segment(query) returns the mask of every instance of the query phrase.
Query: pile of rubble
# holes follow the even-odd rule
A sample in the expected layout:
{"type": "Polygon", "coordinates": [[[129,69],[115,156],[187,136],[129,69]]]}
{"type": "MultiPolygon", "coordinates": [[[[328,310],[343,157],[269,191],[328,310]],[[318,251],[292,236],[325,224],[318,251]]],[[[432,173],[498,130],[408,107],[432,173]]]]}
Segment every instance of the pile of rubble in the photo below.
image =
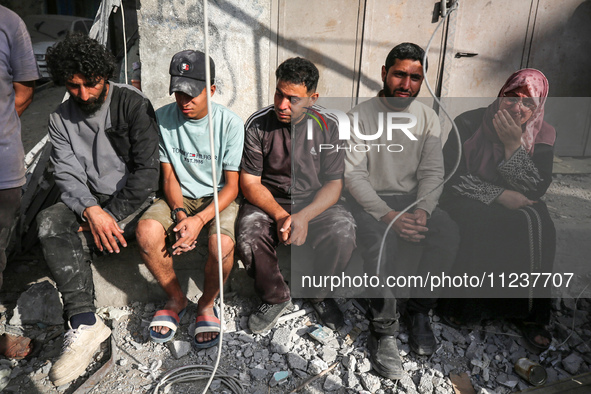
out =
{"type": "MultiPolygon", "coordinates": [[[[268,333],[253,335],[246,329],[248,316],[256,307],[257,300],[246,299],[228,294],[225,309],[226,325],[220,367],[226,374],[238,378],[247,393],[290,392],[297,388],[299,393],[352,392],[389,393],[454,393],[450,376],[466,373],[477,393],[510,393],[532,387],[515,373],[514,364],[520,358],[525,357],[544,366],[550,382],[590,371],[591,361],[591,304],[590,300],[556,299],[550,329],[554,336],[551,348],[538,356],[526,349],[519,334],[510,323],[494,321],[457,330],[441,323],[437,315],[432,316],[434,332],[438,342],[437,351],[430,357],[416,355],[410,351],[405,326],[401,327],[398,343],[406,373],[403,379],[396,381],[381,378],[372,371],[365,346],[368,333],[368,322],[363,313],[363,306],[353,300],[338,300],[345,313],[347,325],[337,333],[319,325],[312,310],[304,301],[295,300],[295,311],[285,317],[268,333]]],[[[95,393],[114,392],[150,392],[165,372],[183,365],[213,365],[217,355],[217,347],[196,352],[191,348],[189,332],[193,332],[194,304],[184,318],[174,340],[166,345],[157,345],[149,341],[147,328],[153,314],[160,305],[135,303],[125,309],[106,308],[99,311],[113,326],[113,349],[106,343],[96,361],[84,376],[64,387],[54,388],[47,376],[52,362],[59,355],[64,325],[54,319],[61,314],[43,312],[61,307],[54,287],[45,282],[34,286],[20,297],[15,310],[4,310],[0,321],[5,331],[32,337],[37,344],[36,354],[31,359],[18,361],[0,360],[0,384],[6,392],[34,392],[38,393],[73,392],[110,358],[110,370],[91,391],[95,393]],[[40,309],[37,301],[42,297],[47,305],[40,309]]],[[[194,393],[205,384],[201,382],[176,383],[169,392],[194,393]]],[[[222,382],[214,379],[211,392],[231,392],[222,382]]]]}

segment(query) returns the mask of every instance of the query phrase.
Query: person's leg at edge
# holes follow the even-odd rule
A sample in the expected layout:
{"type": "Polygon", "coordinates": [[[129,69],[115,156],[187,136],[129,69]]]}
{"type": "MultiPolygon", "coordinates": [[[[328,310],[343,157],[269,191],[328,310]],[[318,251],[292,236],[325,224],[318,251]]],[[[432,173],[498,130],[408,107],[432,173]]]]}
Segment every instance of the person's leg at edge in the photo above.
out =
{"type": "Polygon", "coordinates": [[[7,260],[6,253],[6,249],[10,240],[10,236],[15,225],[16,220],[20,207],[21,187],[8,189],[0,190],[0,288],[2,287],[3,279],[2,273],[6,266],[7,260]]]}
{"type": "MultiPolygon", "coordinates": [[[[188,304],[188,300],[182,290],[173,267],[173,259],[166,247],[166,233],[162,224],[154,219],[143,219],[138,222],[136,233],[136,237],[140,250],[140,255],[144,263],[165,292],[168,299],[164,309],[173,311],[178,315],[188,304]]],[[[163,335],[169,332],[169,327],[156,326],[151,329],[163,335]]]]}
{"type": "MultiPolygon", "coordinates": [[[[6,266],[7,260],[6,252],[15,223],[18,216],[21,201],[22,187],[0,190],[0,288],[2,287],[3,279],[3,272],[6,266]]],[[[4,334],[0,336],[0,353],[6,357],[18,359],[25,357],[32,351],[32,344],[30,339],[25,337],[16,337],[9,334],[4,334]]]]}

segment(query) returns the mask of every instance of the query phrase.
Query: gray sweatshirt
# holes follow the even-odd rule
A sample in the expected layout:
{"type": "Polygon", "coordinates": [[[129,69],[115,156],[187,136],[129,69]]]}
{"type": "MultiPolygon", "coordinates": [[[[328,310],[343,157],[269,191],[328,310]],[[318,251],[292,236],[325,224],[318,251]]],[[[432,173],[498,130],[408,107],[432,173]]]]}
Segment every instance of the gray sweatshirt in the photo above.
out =
{"type": "Polygon", "coordinates": [[[105,132],[111,125],[110,107],[113,90],[114,83],[110,82],[111,86],[103,104],[97,112],[90,117],[81,111],[71,98],[62,103],[55,112],[50,115],[49,128],[49,135],[53,146],[52,161],[55,167],[55,179],[62,193],[61,198],[66,205],[81,217],[84,210],[89,206],[98,205],[98,201],[91,191],[106,195],[112,195],[125,185],[129,173],[123,159],[117,155],[105,132]]]}
{"type": "MultiPolygon", "coordinates": [[[[349,112],[351,123],[351,137],[349,149],[346,153],[345,168],[345,186],[349,192],[366,211],[378,220],[392,210],[380,196],[407,194],[416,194],[420,198],[439,185],[443,181],[444,171],[440,125],[436,113],[430,108],[415,99],[406,110],[396,111],[386,106],[380,97],[376,97],[360,104],[349,112]],[[416,126],[407,129],[417,140],[412,140],[400,129],[392,128],[390,140],[387,133],[388,113],[402,112],[414,115],[417,121],[416,126]],[[367,136],[377,134],[381,115],[383,131],[380,137],[374,140],[360,139],[353,131],[355,114],[357,112],[359,133],[367,136]]],[[[415,207],[424,210],[430,215],[437,204],[442,188],[440,188],[415,207]]],[[[398,123],[408,123],[409,119],[402,115],[398,123]]],[[[396,117],[392,122],[397,123],[396,117]]]]}

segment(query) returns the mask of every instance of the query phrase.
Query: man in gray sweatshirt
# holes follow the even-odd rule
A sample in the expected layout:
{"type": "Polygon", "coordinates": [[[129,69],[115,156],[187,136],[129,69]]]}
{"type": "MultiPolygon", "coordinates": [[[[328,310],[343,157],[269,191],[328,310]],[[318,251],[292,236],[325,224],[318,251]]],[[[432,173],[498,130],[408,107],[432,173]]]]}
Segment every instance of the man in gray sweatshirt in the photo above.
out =
{"type": "MultiPolygon", "coordinates": [[[[404,43],[395,47],[389,54],[382,69],[383,88],[376,97],[364,102],[351,110],[349,114],[355,124],[345,162],[345,186],[351,197],[352,211],[358,226],[357,237],[364,250],[363,256],[367,273],[375,276],[381,243],[388,225],[394,221],[386,241],[384,254],[381,259],[381,274],[409,276],[419,273],[448,271],[454,261],[459,239],[457,226],[446,213],[436,207],[441,190],[444,172],[440,124],[434,110],[413,99],[418,95],[423,79],[423,50],[415,44],[404,43]],[[422,255],[418,264],[405,262],[400,257],[400,247],[404,244],[412,246],[423,246],[422,255]],[[422,201],[395,220],[399,213],[416,200],[425,197],[422,201]],[[397,130],[392,124],[402,125],[397,130]]],[[[403,371],[396,343],[398,328],[398,316],[395,292],[370,300],[369,314],[371,334],[368,339],[368,348],[373,368],[384,377],[400,380],[403,371]]],[[[411,349],[417,354],[428,355],[433,353],[435,344],[428,313],[436,304],[435,294],[411,294],[405,313],[411,349]]]]}
{"type": "Polygon", "coordinates": [[[92,253],[119,253],[121,246],[126,248],[128,239],[133,236],[138,219],[151,203],[159,179],[158,134],[154,111],[148,99],[136,88],[107,81],[114,71],[114,59],[104,46],[86,36],[73,34],[47,51],[47,64],[55,84],[65,85],[70,97],[50,115],[49,134],[53,147],[51,161],[55,168],[55,181],[61,193],[61,201],[38,214],[39,236],[46,261],[61,293],[70,328],[65,335],[63,353],[53,365],[49,375],[55,386],[61,386],[75,379],[83,373],[102,342],[110,336],[110,330],[95,313],[93,280],[90,266],[92,253]]]}

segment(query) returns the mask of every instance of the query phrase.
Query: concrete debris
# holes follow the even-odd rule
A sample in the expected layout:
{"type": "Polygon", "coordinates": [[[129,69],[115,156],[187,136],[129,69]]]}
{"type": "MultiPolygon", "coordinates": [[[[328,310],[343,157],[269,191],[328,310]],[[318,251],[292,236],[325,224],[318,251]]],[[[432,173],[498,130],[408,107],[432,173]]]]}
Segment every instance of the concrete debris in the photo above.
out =
{"type": "Polygon", "coordinates": [[[354,371],[356,367],[357,363],[355,356],[351,355],[348,356],[343,358],[342,361],[343,366],[349,371],[354,371]]]}
{"type": "Polygon", "coordinates": [[[337,356],[337,351],[331,347],[327,347],[325,346],[322,350],[321,355],[322,359],[328,364],[331,364],[336,360],[337,356]]]}
{"type": "Polygon", "coordinates": [[[413,393],[417,392],[415,383],[409,374],[405,373],[402,378],[398,381],[398,385],[403,388],[406,392],[413,393]]]}
{"type": "Polygon", "coordinates": [[[149,366],[141,365],[138,366],[138,370],[146,374],[153,380],[157,380],[157,379],[160,374],[160,368],[163,364],[162,360],[157,360],[152,362],[149,366]]]}
{"type": "Polygon", "coordinates": [[[108,307],[103,307],[97,309],[96,313],[104,319],[113,320],[118,320],[125,316],[129,314],[129,312],[120,308],[108,307]]]}
{"type": "MultiPolygon", "coordinates": [[[[452,329],[433,319],[433,328],[437,342],[436,352],[430,357],[418,356],[409,349],[408,334],[403,325],[397,341],[405,374],[398,382],[383,378],[372,369],[366,346],[369,333],[367,320],[350,302],[344,312],[349,328],[337,332],[323,331],[331,340],[316,340],[307,333],[321,327],[314,323],[314,315],[303,315],[278,324],[267,333],[254,335],[247,329],[228,333],[224,337],[220,367],[227,375],[237,377],[245,387],[245,393],[289,392],[302,385],[297,393],[343,393],[347,392],[385,394],[396,393],[455,394],[451,376],[463,375],[463,393],[505,394],[526,389],[532,385],[514,373],[514,360],[524,356],[546,368],[549,383],[589,371],[590,362],[585,358],[584,345],[591,342],[591,327],[587,324],[572,328],[573,311],[563,307],[561,301],[560,321],[554,319],[548,328],[555,337],[550,350],[538,355],[525,348],[513,325],[502,321],[492,321],[488,324],[452,329]]],[[[174,340],[164,345],[152,343],[147,336],[147,326],[154,312],[163,305],[137,304],[122,308],[119,320],[106,319],[107,323],[117,329],[114,340],[119,350],[111,373],[98,383],[96,392],[150,392],[163,374],[177,367],[192,365],[214,365],[218,347],[196,351],[191,348],[190,321],[181,322],[174,340]]],[[[49,381],[48,374],[60,351],[63,326],[33,324],[21,327],[22,333],[41,343],[41,353],[30,360],[0,360],[0,368],[6,379],[0,381],[7,386],[4,391],[14,387],[17,392],[57,393],[49,381]]],[[[225,314],[238,327],[258,302],[234,297],[225,314]]],[[[89,371],[75,383],[61,387],[60,391],[73,391],[93,374],[89,371]]],[[[579,302],[577,313],[591,311],[591,303],[579,302]]],[[[224,385],[216,381],[212,392],[228,391],[224,385]]],[[[6,323],[6,314],[0,313],[0,323],[6,323]]],[[[168,392],[177,392],[173,385],[168,392]]]]}
{"type": "Polygon", "coordinates": [[[250,372],[251,376],[256,380],[263,380],[268,376],[268,372],[266,369],[262,368],[254,368],[250,370],[250,372]]]}
{"type": "Polygon", "coordinates": [[[571,354],[562,360],[562,365],[565,370],[569,373],[573,375],[577,374],[577,373],[581,367],[581,365],[584,361],[580,356],[575,353],[571,353],[571,354]]]}
{"type": "Polygon", "coordinates": [[[289,352],[293,345],[292,339],[293,329],[289,326],[283,326],[276,329],[273,335],[271,342],[271,351],[281,354],[285,354],[289,352]]]}
{"type": "Polygon", "coordinates": [[[361,376],[361,383],[364,388],[368,391],[372,393],[375,393],[381,386],[380,379],[376,376],[372,374],[364,374],[362,375],[361,376]]]}
{"type": "Polygon", "coordinates": [[[340,390],[343,388],[343,384],[342,380],[339,376],[333,375],[328,375],[326,379],[323,386],[323,389],[327,392],[335,391],[340,390]]]}
{"type": "Polygon", "coordinates": [[[463,345],[467,342],[466,341],[465,337],[454,328],[442,325],[441,327],[442,327],[441,333],[442,337],[456,345],[463,345]]]}
{"type": "Polygon", "coordinates": [[[11,369],[0,369],[0,391],[4,390],[8,385],[11,379],[10,377],[11,375],[11,369]]]}
{"type": "Polygon", "coordinates": [[[192,347],[190,342],[186,341],[181,341],[175,340],[171,342],[169,348],[171,352],[171,353],[175,359],[179,359],[185,356],[190,352],[192,347]]]}
{"type": "Polygon", "coordinates": [[[246,333],[244,332],[240,332],[238,335],[238,340],[247,343],[251,343],[255,342],[254,336],[251,334],[246,333]]]}
{"type": "Polygon", "coordinates": [[[512,389],[516,387],[519,381],[519,377],[518,377],[514,375],[508,375],[503,373],[498,376],[497,381],[504,386],[508,387],[512,389]]]}
{"type": "Polygon", "coordinates": [[[321,359],[315,358],[308,363],[308,372],[312,375],[317,375],[328,368],[328,364],[323,360],[321,359]]]}
{"type": "Polygon", "coordinates": [[[137,342],[130,338],[129,337],[128,342],[129,344],[134,347],[136,351],[139,351],[143,349],[143,345],[137,342]]]}
{"type": "Polygon", "coordinates": [[[357,377],[354,372],[350,371],[346,371],[344,375],[345,376],[344,381],[347,387],[354,390],[359,390],[357,389],[361,388],[360,383],[357,377]]]}
{"type": "Polygon", "coordinates": [[[250,346],[246,348],[243,353],[244,357],[250,358],[251,357],[254,355],[254,351],[253,350],[250,346]]]}
{"type": "Polygon", "coordinates": [[[290,368],[300,370],[305,372],[308,366],[308,363],[304,358],[297,354],[292,353],[288,353],[290,354],[287,354],[287,363],[290,368]]]}
{"type": "Polygon", "coordinates": [[[357,371],[360,373],[365,373],[369,372],[372,368],[371,369],[371,364],[369,360],[370,359],[365,358],[364,359],[357,363],[357,371]]]}
{"type": "Polygon", "coordinates": [[[19,326],[26,324],[30,324],[43,323],[49,325],[58,325],[64,323],[62,316],[63,314],[63,306],[57,289],[48,281],[44,281],[33,285],[18,298],[17,304],[13,316],[10,321],[10,325],[19,326]]]}
{"type": "Polygon", "coordinates": [[[433,384],[433,377],[429,375],[422,375],[417,389],[418,389],[419,393],[432,393],[434,387],[433,384]]]}
{"type": "Polygon", "coordinates": [[[403,367],[405,371],[410,372],[415,371],[419,369],[418,363],[414,361],[411,361],[403,363],[403,367]]]}

